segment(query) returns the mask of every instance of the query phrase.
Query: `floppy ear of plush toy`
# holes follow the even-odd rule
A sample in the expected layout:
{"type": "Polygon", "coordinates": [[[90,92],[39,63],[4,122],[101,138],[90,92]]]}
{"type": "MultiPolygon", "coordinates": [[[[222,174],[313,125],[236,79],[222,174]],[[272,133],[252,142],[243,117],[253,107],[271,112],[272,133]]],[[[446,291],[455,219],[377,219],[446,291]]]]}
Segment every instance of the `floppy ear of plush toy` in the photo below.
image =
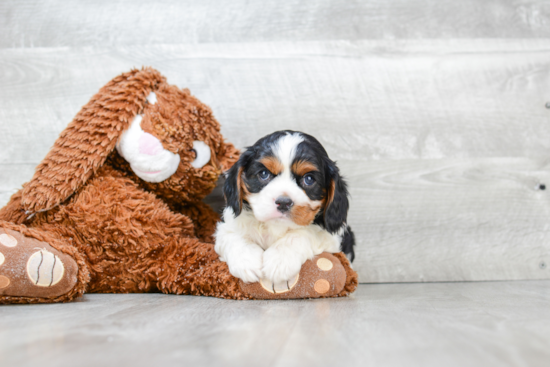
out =
{"type": "Polygon", "coordinates": [[[230,275],[226,264],[218,259],[212,240],[218,215],[201,201],[214,187],[221,172],[231,166],[239,156],[237,150],[224,140],[210,109],[184,90],[170,85],[155,69],[145,68],[123,74],[110,81],[86,104],[60,136],[51,150],[37,168],[34,176],[0,211],[0,303],[45,303],[69,301],[86,292],[126,293],[133,292],[157,292],[213,296],[234,299],[263,299],[344,296],[356,289],[357,277],[343,254],[322,254],[306,263],[294,282],[285,289],[278,289],[268,282],[246,284],[230,275]]]}

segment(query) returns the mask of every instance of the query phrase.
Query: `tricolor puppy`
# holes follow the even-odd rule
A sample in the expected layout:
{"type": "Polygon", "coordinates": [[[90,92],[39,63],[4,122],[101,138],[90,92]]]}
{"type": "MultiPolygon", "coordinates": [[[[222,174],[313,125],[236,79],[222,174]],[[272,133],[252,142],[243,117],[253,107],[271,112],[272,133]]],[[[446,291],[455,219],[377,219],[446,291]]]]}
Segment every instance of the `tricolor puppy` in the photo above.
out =
{"type": "Polygon", "coordinates": [[[353,260],[354,235],[346,223],[349,204],[347,187],[336,166],[320,143],[313,136],[293,131],[280,131],[264,137],[243,152],[238,161],[228,172],[224,188],[227,205],[223,214],[223,222],[218,223],[215,248],[221,259],[227,262],[230,273],[246,282],[254,282],[265,279],[279,285],[295,279],[305,261],[323,252],[344,252],[353,260]]]}

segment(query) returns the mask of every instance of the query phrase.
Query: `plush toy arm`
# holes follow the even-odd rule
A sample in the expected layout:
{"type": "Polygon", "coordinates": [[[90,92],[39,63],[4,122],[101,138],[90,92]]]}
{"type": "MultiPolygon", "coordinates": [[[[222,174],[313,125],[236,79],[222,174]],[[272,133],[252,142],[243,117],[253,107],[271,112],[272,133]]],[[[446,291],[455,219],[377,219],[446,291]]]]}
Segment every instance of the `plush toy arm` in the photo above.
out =
{"type": "Polygon", "coordinates": [[[64,201],[82,186],[103,164],[109,155],[115,148],[118,138],[144,106],[147,96],[163,78],[156,70],[146,68],[142,70],[135,70],[121,75],[112,80],[97,93],[82,109],[60,135],[49,152],[44,159],[37,167],[33,178],[25,187],[22,194],[22,205],[29,214],[50,209],[64,201]]]}
{"type": "Polygon", "coordinates": [[[216,228],[216,223],[220,220],[220,216],[209,206],[202,202],[198,202],[182,207],[179,211],[190,218],[193,222],[195,226],[195,232],[200,241],[208,243],[214,243],[213,235],[216,228]]]}

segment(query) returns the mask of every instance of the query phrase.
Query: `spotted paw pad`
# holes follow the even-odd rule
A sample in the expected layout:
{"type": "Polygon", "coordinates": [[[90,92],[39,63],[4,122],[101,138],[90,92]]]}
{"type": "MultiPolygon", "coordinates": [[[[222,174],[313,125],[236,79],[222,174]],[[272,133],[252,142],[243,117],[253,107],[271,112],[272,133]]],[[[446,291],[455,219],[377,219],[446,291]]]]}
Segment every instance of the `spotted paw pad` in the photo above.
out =
{"type": "Polygon", "coordinates": [[[3,233],[4,234],[0,234],[0,244],[7,247],[13,247],[17,246],[18,242],[15,237],[9,234],[3,233]]]}
{"type": "Polygon", "coordinates": [[[241,281],[240,286],[242,290],[254,298],[261,299],[286,299],[307,298],[330,297],[338,295],[344,288],[346,281],[346,271],[340,260],[332,254],[327,253],[323,253],[304,263],[300,272],[292,281],[275,284],[270,281],[263,279],[257,283],[245,283],[241,281]]]}
{"type": "Polygon", "coordinates": [[[9,278],[8,278],[4,276],[0,276],[0,289],[1,289],[5,288],[9,286],[10,282],[9,278]]]}
{"type": "Polygon", "coordinates": [[[63,263],[59,258],[59,257],[44,249],[36,252],[29,258],[27,264],[27,274],[30,279],[35,285],[43,287],[50,287],[58,283],[62,279],[64,272],[64,267],[63,263]]]}
{"type": "Polygon", "coordinates": [[[14,230],[0,228],[0,303],[2,303],[2,296],[19,297],[50,298],[58,297],[70,291],[77,284],[78,265],[72,256],[62,252],[53,247],[48,243],[31,237],[14,230]]]}

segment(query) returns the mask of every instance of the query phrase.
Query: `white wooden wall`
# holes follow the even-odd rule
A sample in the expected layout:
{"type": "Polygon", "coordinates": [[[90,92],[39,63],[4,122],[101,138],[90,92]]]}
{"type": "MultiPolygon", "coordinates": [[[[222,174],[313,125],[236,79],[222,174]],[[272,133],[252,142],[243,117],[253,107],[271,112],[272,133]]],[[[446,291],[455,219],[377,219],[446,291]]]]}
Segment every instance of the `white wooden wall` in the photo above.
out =
{"type": "Polygon", "coordinates": [[[227,138],[241,148],[277,129],[295,129],[315,135],[323,143],[350,182],[352,197],[350,221],[358,239],[356,267],[362,282],[448,281],[550,278],[550,108],[544,107],[550,100],[550,2],[493,0],[303,1],[123,1],[119,0],[75,2],[3,0],[0,6],[0,206],[27,180],[64,127],[95,92],[112,77],[133,67],[153,66],[167,76],[170,82],[189,89],[213,108],[227,138]]]}

